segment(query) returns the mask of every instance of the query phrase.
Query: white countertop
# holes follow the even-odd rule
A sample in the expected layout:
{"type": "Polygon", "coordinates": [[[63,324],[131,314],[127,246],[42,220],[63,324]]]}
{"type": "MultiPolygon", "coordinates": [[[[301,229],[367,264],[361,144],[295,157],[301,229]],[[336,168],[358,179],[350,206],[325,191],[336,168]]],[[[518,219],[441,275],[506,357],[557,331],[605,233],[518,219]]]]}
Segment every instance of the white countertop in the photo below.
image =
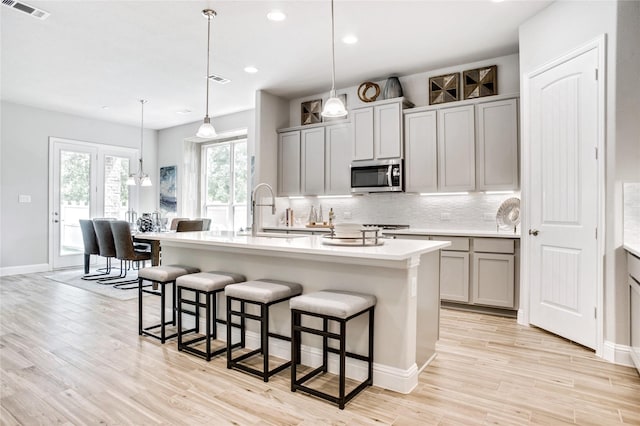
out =
{"type": "MultiPolygon", "coordinates": [[[[502,230],[498,231],[488,230],[464,230],[442,229],[416,228],[407,228],[409,229],[387,230],[381,232],[386,235],[420,235],[455,236],[503,238],[513,238],[520,239],[520,233],[514,233],[511,231],[502,230]]],[[[264,227],[268,231],[277,231],[281,232],[288,231],[292,233],[299,232],[329,232],[329,228],[311,228],[298,226],[290,227],[264,227]]]]}
{"type": "Polygon", "coordinates": [[[630,253],[640,258],[640,242],[626,242],[623,244],[623,248],[630,253]]]}
{"type": "Polygon", "coordinates": [[[388,230],[383,233],[387,235],[422,235],[451,236],[476,237],[507,238],[514,238],[519,239],[520,237],[519,231],[516,235],[511,231],[494,231],[462,230],[432,229],[416,228],[408,228],[410,229],[388,230]]]}
{"type": "Polygon", "coordinates": [[[311,255],[373,260],[398,261],[404,261],[420,255],[448,247],[451,243],[444,241],[415,240],[383,239],[384,243],[379,246],[339,246],[323,244],[323,237],[319,235],[310,236],[287,236],[287,234],[278,234],[260,233],[255,237],[213,231],[189,232],[143,233],[137,237],[152,240],[158,240],[169,245],[180,246],[193,246],[227,248],[255,251],[262,251],[298,254],[302,253],[311,255]]]}

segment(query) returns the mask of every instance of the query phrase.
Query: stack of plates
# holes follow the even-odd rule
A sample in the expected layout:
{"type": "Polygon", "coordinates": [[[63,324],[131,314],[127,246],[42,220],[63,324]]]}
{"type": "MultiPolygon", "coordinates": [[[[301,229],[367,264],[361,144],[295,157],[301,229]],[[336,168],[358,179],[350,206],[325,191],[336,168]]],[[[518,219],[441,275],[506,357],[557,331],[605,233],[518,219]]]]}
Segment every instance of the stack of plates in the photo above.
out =
{"type": "Polygon", "coordinates": [[[354,223],[336,223],[334,226],[334,234],[336,238],[362,238],[362,234],[361,230],[362,228],[362,224],[354,223]]]}

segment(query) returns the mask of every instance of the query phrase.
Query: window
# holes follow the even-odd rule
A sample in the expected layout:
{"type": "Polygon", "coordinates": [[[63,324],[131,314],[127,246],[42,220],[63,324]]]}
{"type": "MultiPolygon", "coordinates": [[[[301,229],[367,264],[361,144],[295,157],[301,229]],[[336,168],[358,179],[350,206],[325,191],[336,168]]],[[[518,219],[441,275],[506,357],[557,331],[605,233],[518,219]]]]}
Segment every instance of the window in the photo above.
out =
{"type": "Polygon", "coordinates": [[[211,230],[217,230],[236,231],[247,226],[247,138],[204,145],[202,149],[202,190],[203,209],[202,216],[212,219],[211,230]]]}

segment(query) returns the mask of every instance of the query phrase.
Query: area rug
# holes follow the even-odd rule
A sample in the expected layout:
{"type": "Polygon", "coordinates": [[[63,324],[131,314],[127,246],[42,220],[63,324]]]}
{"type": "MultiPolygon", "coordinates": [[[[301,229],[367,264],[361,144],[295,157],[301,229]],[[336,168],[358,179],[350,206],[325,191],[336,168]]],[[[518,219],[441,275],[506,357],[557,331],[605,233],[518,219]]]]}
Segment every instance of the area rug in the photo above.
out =
{"type": "MultiPolygon", "coordinates": [[[[61,271],[53,272],[43,276],[51,280],[68,285],[116,299],[121,300],[128,300],[138,298],[137,286],[134,284],[129,284],[125,287],[135,286],[135,289],[126,289],[128,290],[114,288],[113,285],[100,284],[96,281],[81,280],[83,273],[83,269],[69,269],[61,271]]],[[[127,279],[137,279],[137,275],[136,271],[129,271],[127,274],[127,279]]]]}

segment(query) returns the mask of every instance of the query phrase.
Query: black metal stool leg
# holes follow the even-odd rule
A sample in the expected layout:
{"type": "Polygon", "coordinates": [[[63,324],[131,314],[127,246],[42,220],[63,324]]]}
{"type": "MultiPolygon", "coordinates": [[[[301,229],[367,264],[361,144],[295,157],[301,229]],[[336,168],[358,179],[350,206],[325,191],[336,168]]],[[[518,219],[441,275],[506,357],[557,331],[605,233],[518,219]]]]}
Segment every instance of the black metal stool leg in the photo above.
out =
{"type": "Polygon", "coordinates": [[[263,357],[263,378],[264,382],[268,382],[269,374],[269,346],[268,342],[269,334],[269,308],[263,304],[261,306],[261,342],[263,357]]]}
{"type": "Polygon", "coordinates": [[[143,312],[143,294],[142,290],[143,286],[142,284],[144,279],[140,278],[138,280],[138,327],[139,335],[143,335],[143,322],[142,318],[143,312]]]}

